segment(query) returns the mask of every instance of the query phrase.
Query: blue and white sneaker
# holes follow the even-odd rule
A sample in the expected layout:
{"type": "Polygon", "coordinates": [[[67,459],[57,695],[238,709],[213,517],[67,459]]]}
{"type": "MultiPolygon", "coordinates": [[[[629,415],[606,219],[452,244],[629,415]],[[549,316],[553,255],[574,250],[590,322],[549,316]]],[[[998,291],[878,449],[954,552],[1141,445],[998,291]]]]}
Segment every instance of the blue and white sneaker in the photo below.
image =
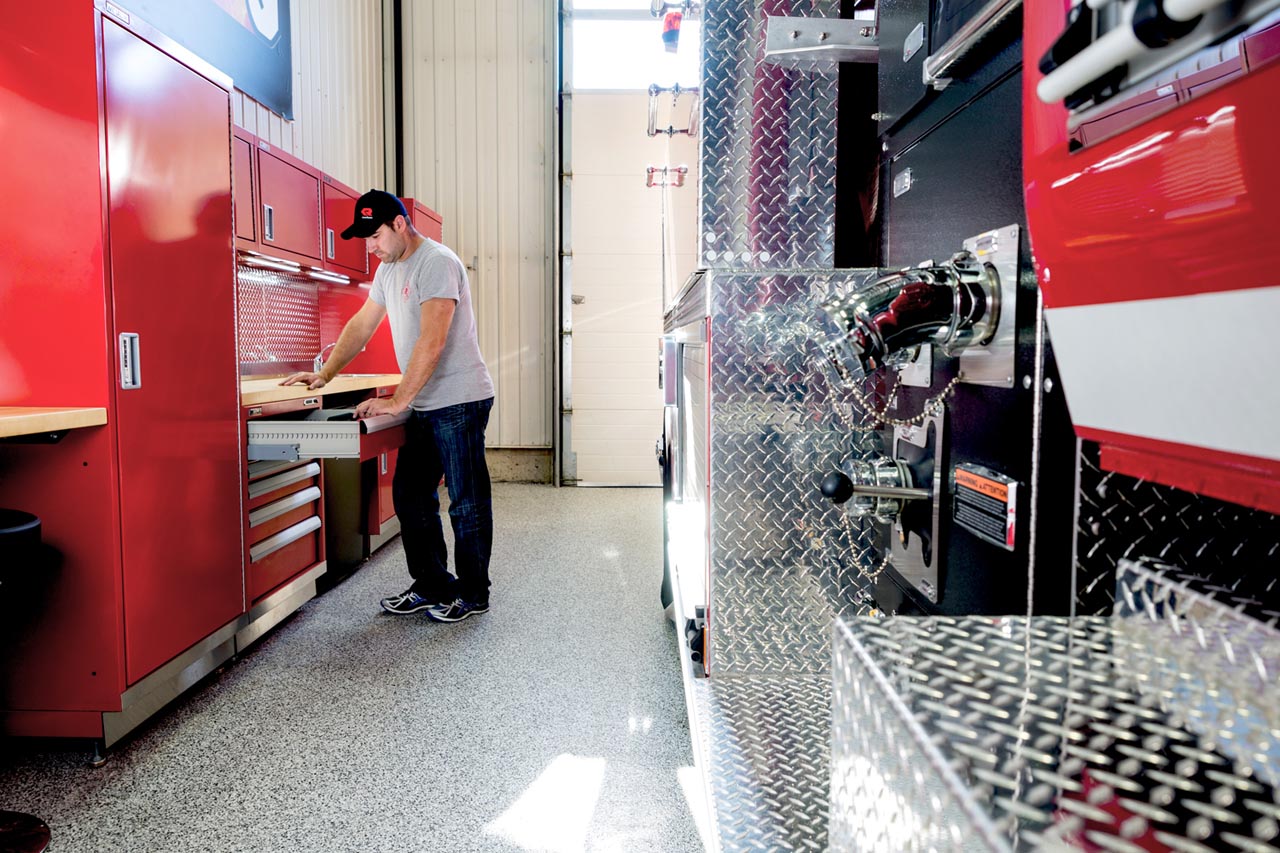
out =
{"type": "Polygon", "coordinates": [[[444,602],[427,607],[427,617],[433,621],[446,623],[457,622],[472,615],[488,612],[489,606],[488,602],[480,603],[467,602],[459,597],[450,602],[444,602]]]}
{"type": "Polygon", "coordinates": [[[409,589],[398,595],[385,598],[380,601],[381,608],[386,612],[397,615],[408,615],[424,610],[436,605],[409,589]]]}

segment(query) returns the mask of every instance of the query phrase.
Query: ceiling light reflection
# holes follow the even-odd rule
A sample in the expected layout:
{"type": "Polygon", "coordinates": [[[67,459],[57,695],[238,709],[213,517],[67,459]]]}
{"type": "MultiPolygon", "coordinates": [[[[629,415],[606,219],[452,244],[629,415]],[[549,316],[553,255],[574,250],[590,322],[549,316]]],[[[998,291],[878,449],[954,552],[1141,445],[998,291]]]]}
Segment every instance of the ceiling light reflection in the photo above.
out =
{"type": "Polygon", "coordinates": [[[553,853],[581,853],[585,848],[587,834],[601,790],[606,764],[605,759],[561,754],[554,759],[537,778],[504,813],[484,827],[484,835],[498,837],[524,850],[549,851],[553,853]]]}

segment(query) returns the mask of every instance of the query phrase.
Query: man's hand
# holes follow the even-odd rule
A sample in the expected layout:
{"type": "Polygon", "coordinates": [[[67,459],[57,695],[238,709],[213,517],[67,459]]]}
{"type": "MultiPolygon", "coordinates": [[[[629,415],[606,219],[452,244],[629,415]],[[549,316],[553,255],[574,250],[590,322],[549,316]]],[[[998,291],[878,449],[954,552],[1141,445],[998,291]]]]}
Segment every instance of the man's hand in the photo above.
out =
{"type": "Polygon", "coordinates": [[[328,382],[321,374],[312,372],[301,372],[290,375],[279,383],[282,386],[297,384],[306,384],[308,388],[314,390],[324,387],[328,382]]]}
{"type": "Polygon", "coordinates": [[[356,416],[361,419],[386,414],[397,414],[408,408],[407,404],[397,403],[394,397],[389,398],[375,398],[367,399],[358,404],[356,408],[356,416]]]}

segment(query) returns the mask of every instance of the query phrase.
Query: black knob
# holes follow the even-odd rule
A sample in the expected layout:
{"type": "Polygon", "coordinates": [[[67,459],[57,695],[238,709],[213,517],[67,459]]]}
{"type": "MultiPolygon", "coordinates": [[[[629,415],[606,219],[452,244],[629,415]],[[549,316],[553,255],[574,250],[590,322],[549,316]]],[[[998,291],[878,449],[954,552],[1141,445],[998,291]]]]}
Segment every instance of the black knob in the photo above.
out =
{"type": "Polygon", "coordinates": [[[1093,41],[1094,19],[1093,8],[1083,3],[1075,7],[1068,13],[1067,26],[1039,62],[1039,71],[1047,75],[1089,46],[1093,41]]]}
{"type": "Polygon", "coordinates": [[[849,477],[839,471],[833,471],[824,478],[820,487],[822,494],[837,504],[841,504],[847,501],[854,493],[853,484],[849,477]]]}

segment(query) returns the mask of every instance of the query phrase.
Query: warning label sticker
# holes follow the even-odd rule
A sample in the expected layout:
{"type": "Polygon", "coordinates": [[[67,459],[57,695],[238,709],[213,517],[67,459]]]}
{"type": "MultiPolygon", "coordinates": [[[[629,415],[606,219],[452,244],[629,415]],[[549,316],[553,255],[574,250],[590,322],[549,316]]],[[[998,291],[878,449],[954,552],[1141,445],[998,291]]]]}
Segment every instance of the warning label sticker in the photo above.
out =
{"type": "Polygon", "coordinates": [[[957,524],[985,540],[1011,551],[1015,548],[1017,488],[1018,483],[1012,479],[983,467],[969,464],[960,464],[954,470],[955,494],[953,518],[957,524]]]}

